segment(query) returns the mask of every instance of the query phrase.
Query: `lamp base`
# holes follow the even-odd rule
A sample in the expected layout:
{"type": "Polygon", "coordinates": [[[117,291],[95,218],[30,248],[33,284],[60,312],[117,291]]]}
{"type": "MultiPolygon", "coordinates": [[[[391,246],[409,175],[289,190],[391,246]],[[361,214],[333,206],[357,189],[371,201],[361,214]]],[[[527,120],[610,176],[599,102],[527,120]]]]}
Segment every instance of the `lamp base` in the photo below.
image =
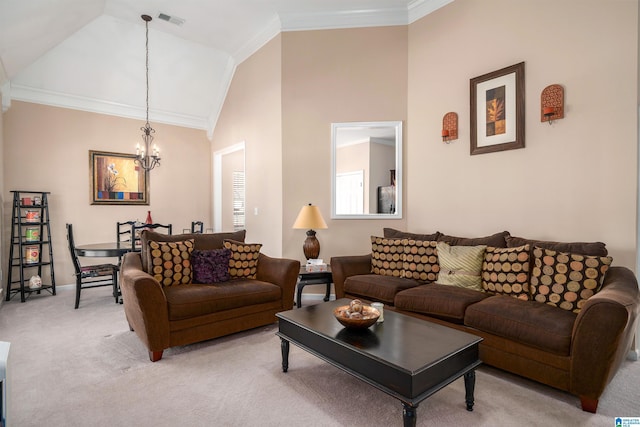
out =
{"type": "Polygon", "coordinates": [[[308,230],[306,233],[307,237],[304,242],[303,246],[303,250],[304,254],[307,259],[317,259],[319,255],[320,251],[320,246],[319,242],[316,237],[316,232],[313,230],[308,230]]]}

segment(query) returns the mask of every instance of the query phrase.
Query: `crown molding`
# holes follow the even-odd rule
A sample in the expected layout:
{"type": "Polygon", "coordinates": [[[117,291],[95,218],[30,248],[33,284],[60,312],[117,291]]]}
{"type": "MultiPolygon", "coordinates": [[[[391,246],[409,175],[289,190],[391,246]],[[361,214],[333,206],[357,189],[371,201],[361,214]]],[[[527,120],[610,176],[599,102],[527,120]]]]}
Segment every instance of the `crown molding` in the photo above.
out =
{"type": "Polygon", "coordinates": [[[2,111],[3,113],[7,111],[10,107],[11,105],[11,85],[8,81],[1,85],[0,86],[0,97],[2,101],[2,111]]]}
{"type": "Polygon", "coordinates": [[[280,18],[282,31],[295,31],[367,27],[384,26],[407,25],[454,1],[455,0],[413,0],[407,7],[378,9],[368,9],[348,11],[328,12],[286,13],[280,14],[280,18]]]}
{"type": "Polygon", "coordinates": [[[0,86],[2,86],[9,81],[9,79],[1,57],[0,58],[0,86]]]}
{"type": "Polygon", "coordinates": [[[236,51],[232,56],[236,63],[239,64],[261,48],[272,39],[280,33],[282,28],[280,17],[275,17],[261,30],[236,51]]]}
{"type": "MultiPolygon", "coordinates": [[[[11,85],[11,99],[16,100],[59,107],[141,120],[146,120],[146,110],[141,107],[74,95],[65,94],[21,85],[11,85]]],[[[154,110],[149,109],[150,121],[167,124],[206,130],[209,124],[206,118],[190,115],[154,110]]]]}
{"type": "Polygon", "coordinates": [[[8,110],[10,106],[11,102],[11,85],[5,70],[4,65],[0,57],[0,91],[1,109],[0,111],[4,112],[8,110]]]}
{"type": "Polygon", "coordinates": [[[220,84],[220,97],[214,104],[214,109],[210,115],[208,121],[207,132],[207,136],[211,141],[213,138],[213,133],[221,112],[237,66],[233,58],[230,57],[227,62],[220,84]]]}
{"type": "Polygon", "coordinates": [[[295,31],[314,30],[369,27],[382,26],[406,25],[408,21],[408,13],[406,8],[398,8],[394,9],[374,9],[347,11],[329,12],[297,13],[284,13],[280,14],[280,19],[282,23],[282,31],[295,31]]]}
{"type": "Polygon", "coordinates": [[[413,0],[408,6],[408,24],[412,23],[421,18],[441,8],[454,1],[455,0],[413,0]]]}
{"type": "Polygon", "coordinates": [[[281,32],[294,31],[384,26],[407,25],[454,1],[455,0],[414,0],[406,8],[384,9],[369,9],[353,11],[346,11],[319,13],[282,13],[277,16],[264,28],[232,55],[237,65],[241,63],[281,32]]]}

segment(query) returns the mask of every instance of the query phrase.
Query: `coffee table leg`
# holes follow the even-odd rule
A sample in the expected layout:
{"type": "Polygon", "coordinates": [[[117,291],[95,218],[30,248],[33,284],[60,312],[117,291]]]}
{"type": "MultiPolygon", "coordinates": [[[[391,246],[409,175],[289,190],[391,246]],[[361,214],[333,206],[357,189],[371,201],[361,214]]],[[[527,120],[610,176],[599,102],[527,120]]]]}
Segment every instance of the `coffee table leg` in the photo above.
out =
{"type": "Polygon", "coordinates": [[[416,427],[416,420],[417,416],[416,412],[417,406],[413,406],[403,402],[403,423],[404,427],[416,427]]]}
{"type": "Polygon", "coordinates": [[[473,411],[474,401],[475,377],[475,370],[472,370],[464,374],[465,392],[465,396],[466,406],[468,411],[473,411]]]}
{"type": "Polygon", "coordinates": [[[287,372],[288,370],[288,360],[290,344],[289,341],[288,341],[283,338],[281,338],[281,342],[282,364],[282,368],[283,372],[287,372]]]}

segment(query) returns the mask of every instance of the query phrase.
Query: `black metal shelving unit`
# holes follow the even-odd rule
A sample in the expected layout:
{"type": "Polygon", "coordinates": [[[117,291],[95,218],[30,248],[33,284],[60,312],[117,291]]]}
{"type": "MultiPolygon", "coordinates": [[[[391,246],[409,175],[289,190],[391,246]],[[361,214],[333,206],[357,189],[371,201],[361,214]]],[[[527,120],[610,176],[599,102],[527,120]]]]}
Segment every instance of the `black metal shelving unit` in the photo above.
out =
{"type": "Polygon", "coordinates": [[[56,295],[53,257],[49,219],[48,200],[49,192],[12,190],[13,196],[11,239],[7,277],[7,290],[5,298],[7,302],[19,293],[22,303],[33,293],[39,294],[43,291],[56,295]],[[42,287],[31,289],[28,284],[31,277],[36,274],[42,279],[42,287]]]}

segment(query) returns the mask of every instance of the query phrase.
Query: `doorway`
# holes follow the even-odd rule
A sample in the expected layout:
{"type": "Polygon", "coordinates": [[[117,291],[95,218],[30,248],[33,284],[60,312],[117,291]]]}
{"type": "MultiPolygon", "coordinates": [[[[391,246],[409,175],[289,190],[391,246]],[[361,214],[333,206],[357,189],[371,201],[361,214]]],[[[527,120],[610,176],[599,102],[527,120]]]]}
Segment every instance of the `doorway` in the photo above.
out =
{"type": "Polygon", "coordinates": [[[218,151],[214,152],[213,167],[213,212],[214,216],[213,223],[215,232],[240,230],[245,228],[246,193],[245,188],[245,142],[243,141],[218,151]]]}

